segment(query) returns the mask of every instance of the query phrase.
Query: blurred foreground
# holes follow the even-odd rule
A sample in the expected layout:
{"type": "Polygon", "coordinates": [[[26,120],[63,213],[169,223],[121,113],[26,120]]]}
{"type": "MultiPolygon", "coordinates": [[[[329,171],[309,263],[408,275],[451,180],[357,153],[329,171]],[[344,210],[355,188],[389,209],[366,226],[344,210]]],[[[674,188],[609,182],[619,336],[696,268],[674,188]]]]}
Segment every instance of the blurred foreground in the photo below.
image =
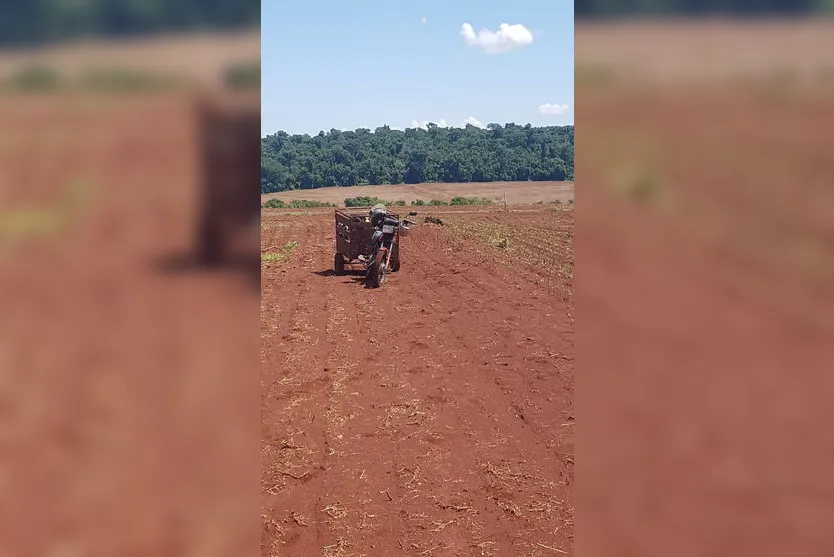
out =
{"type": "MultiPolygon", "coordinates": [[[[259,134],[238,129],[206,138],[204,103],[242,97],[246,110],[258,120],[258,90],[232,95],[215,87],[220,80],[188,80],[187,86],[144,88],[117,76],[115,88],[43,87],[43,81],[15,81],[0,100],[0,246],[0,453],[0,554],[9,556],[238,555],[257,552],[258,419],[257,401],[258,339],[258,263],[246,254],[258,252],[258,195],[252,162],[234,163],[259,156],[259,134]],[[201,220],[213,185],[237,191],[237,221],[215,233],[229,242],[229,254],[210,268],[201,265],[201,220]],[[247,226],[239,209],[248,204],[254,217],[247,226]],[[206,173],[206,149],[212,150],[213,174],[206,173]],[[252,182],[249,203],[243,182],[252,182]]],[[[252,48],[241,61],[257,59],[259,52],[252,48]]]]}
{"type": "Polygon", "coordinates": [[[834,155],[829,135],[834,126],[834,21],[678,21],[585,24],[576,26],[577,102],[577,269],[579,424],[577,545],[588,555],[696,556],[831,555],[834,550],[834,479],[829,472],[834,440],[826,431],[832,417],[834,334],[834,155]]]}

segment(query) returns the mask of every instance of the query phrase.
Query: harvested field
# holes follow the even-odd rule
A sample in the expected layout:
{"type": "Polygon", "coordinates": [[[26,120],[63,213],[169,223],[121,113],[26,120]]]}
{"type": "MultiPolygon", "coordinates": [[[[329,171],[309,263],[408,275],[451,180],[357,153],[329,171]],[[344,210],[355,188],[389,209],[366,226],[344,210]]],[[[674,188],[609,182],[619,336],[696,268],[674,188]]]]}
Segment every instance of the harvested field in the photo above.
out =
{"type": "Polygon", "coordinates": [[[260,58],[260,29],[232,32],[209,32],[175,33],[160,36],[117,40],[86,40],[73,43],[16,49],[0,50],[0,79],[4,79],[14,72],[35,66],[47,67],[58,71],[66,78],[78,77],[91,70],[125,70],[140,71],[149,75],[177,76],[192,83],[215,86],[221,83],[224,70],[235,64],[248,63],[260,58]]]}
{"type": "Polygon", "coordinates": [[[568,208],[529,206],[508,212],[495,209],[421,211],[417,219],[430,214],[445,224],[419,224],[403,239],[403,267],[379,290],[364,289],[360,273],[333,276],[334,227],[332,210],[262,211],[262,555],[517,555],[544,556],[573,553],[573,457],[574,453],[572,271],[573,211],[568,208]]]}
{"type": "Polygon", "coordinates": [[[796,96],[722,87],[667,87],[643,91],[639,101],[596,92],[582,93],[583,105],[576,113],[589,137],[576,161],[584,171],[583,207],[594,206],[583,218],[581,280],[576,290],[583,317],[582,352],[589,371],[581,388],[596,420],[583,456],[583,472],[598,480],[586,484],[588,527],[584,534],[602,555],[629,549],[640,556],[711,552],[733,540],[739,554],[776,555],[786,552],[823,555],[831,545],[832,500],[809,495],[831,492],[830,455],[834,445],[824,424],[831,423],[831,335],[834,330],[834,222],[831,211],[834,165],[826,130],[834,126],[834,95],[821,91],[796,96]],[[619,159],[603,154],[619,142],[619,159]],[[780,509],[793,508],[788,522],[780,509]]]}
{"type": "Polygon", "coordinates": [[[242,437],[255,442],[257,417],[247,418],[255,386],[226,370],[257,369],[258,290],[231,270],[206,273],[177,263],[194,251],[197,206],[200,191],[197,132],[193,99],[183,95],[98,97],[49,95],[25,98],[4,96],[0,105],[0,127],[7,132],[0,143],[0,405],[3,413],[0,475],[0,553],[7,555],[104,555],[169,556],[195,553],[244,554],[247,516],[234,508],[247,491],[228,473],[253,455],[239,449],[242,437]]]}
{"type": "Polygon", "coordinates": [[[577,62],[606,63],[627,73],[641,65],[655,79],[649,83],[577,83],[577,169],[582,181],[581,279],[574,289],[584,322],[578,350],[582,363],[581,535],[584,551],[601,555],[824,555],[831,554],[834,480],[829,470],[834,443],[830,434],[834,317],[834,216],[832,212],[834,163],[829,130],[834,129],[834,91],[831,87],[832,20],[813,22],[683,23],[665,30],[650,22],[576,28],[577,62]],[[733,82],[733,75],[764,77],[759,84],[733,82]]]}
{"type": "Polygon", "coordinates": [[[261,196],[262,201],[275,198],[285,201],[305,199],[332,203],[342,207],[345,198],[364,196],[376,197],[388,201],[404,200],[409,203],[414,200],[421,199],[428,202],[432,199],[449,201],[454,197],[480,197],[489,199],[497,203],[505,201],[509,204],[525,204],[539,202],[549,202],[558,200],[565,202],[573,198],[574,182],[492,182],[490,183],[432,183],[321,188],[309,190],[293,190],[284,192],[265,194],[261,196]]]}
{"type": "Polygon", "coordinates": [[[827,17],[814,18],[765,18],[754,20],[679,18],[628,21],[578,22],[576,26],[576,52],[577,82],[582,83],[600,69],[606,70],[607,76],[626,81],[649,79],[653,82],[679,80],[694,82],[775,78],[782,82],[796,78],[831,81],[834,76],[834,21],[827,17]]]}

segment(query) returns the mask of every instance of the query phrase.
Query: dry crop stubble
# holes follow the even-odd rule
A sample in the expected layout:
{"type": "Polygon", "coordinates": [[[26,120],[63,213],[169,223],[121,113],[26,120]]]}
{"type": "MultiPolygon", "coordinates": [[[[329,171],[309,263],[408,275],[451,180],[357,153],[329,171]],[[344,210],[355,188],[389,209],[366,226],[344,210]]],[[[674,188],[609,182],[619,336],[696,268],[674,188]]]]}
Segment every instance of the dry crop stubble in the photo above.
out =
{"type": "MultiPolygon", "coordinates": [[[[572,326],[569,303],[542,280],[549,275],[567,285],[569,280],[531,257],[573,257],[568,249],[551,250],[553,222],[572,227],[572,218],[533,204],[512,212],[443,210],[441,217],[459,219],[462,231],[419,224],[404,240],[403,270],[392,274],[383,288],[368,291],[354,275],[333,276],[333,211],[311,210],[308,218],[298,219],[279,210],[264,210],[264,247],[298,240],[292,259],[263,269],[265,323],[276,324],[262,328],[263,412],[267,444],[277,445],[288,427],[301,430],[317,469],[304,483],[288,477],[282,494],[265,494],[265,517],[277,517],[285,535],[266,527],[263,544],[276,551],[334,555],[443,555],[450,551],[484,555],[553,553],[544,547],[519,545],[521,537],[569,551],[572,543],[571,465],[561,455],[572,455],[572,427],[561,427],[572,412],[572,362],[559,356],[572,354],[572,326]],[[483,230],[506,229],[517,250],[496,249],[483,230]],[[309,325],[307,343],[291,331],[301,314],[309,325]],[[304,394],[304,403],[288,408],[286,396],[304,394]],[[294,513],[305,518],[306,528],[288,518],[294,513]],[[518,319],[518,310],[532,310],[530,319],[518,319]],[[521,240],[528,232],[538,236],[530,245],[521,240]],[[286,377],[307,376],[301,384],[286,377]],[[303,362],[288,359],[303,352],[303,362]],[[487,493],[489,484],[502,492],[487,493]]],[[[568,230],[556,233],[561,243],[572,237],[568,230]]]]}
{"type": "MultiPolygon", "coordinates": [[[[541,202],[547,203],[558,200],[565,204],[573,199],[574,182],[534,182],[526,182],[452,183],[434,183],[339,187],[334,187],[286,191],[261,195],[262,202],[272,199],[279,199],[288,203],[294,200],[307,200],[332,203],[341,207],[346,197],[377,197],[391,204],[398,200],[403,200],[410,205],[412,201],[421,200],[428,204],[432,199],[450,202],[453,197],[470,197],[485,198],[497,205],[501,205],[505,202],[511,205],[525,205],[541,202]]],[[[471,206],[461,208],[473,210],[471,206]]]]}
{"type": "Polygon", "coordinates": [[[577,147],[577,170],[583,182],[582,264],[583,278],[576,291],[589,327],[583,330],[583,359],[588,365],[583,388],[594,411],[586,414],[582,499],[588,501],[580,526],[591,551],[661,555],[718,551],[775,556],[784,552],[824,554],[830,546],[831,505],[807,494],[830,491],[831,477],[826,471],[831,442],[819,424],[830,422],[830,375],[832,315],[831,196],[832,156],[826,133],[834,121],[834,90],[823,71],[831,67],[832,21],[772,20],[755,22],[668,22],[664,25],[635,22],[577,29],[577,57],[613,67],[608,83],[577,83],[577,118],[584,123],[577,147]],[[682,52],[723,51],[719,59],[706,56],[682,57],[682,52]]]}

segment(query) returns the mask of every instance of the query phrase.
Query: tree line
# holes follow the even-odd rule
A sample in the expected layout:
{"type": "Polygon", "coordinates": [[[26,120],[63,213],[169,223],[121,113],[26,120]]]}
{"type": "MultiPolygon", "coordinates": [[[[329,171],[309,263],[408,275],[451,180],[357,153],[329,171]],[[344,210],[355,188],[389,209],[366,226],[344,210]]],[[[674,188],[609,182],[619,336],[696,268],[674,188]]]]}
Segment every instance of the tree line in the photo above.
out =
{"type": "Polygon", "coordinates": [[[746,16],[757,15],[794,15],[833,12],[834,8],[834,0],[769,0],[764,2],[755,0],[576,0],[574,4],[574,13],[577,18],[590,18],[651,15],[707,15],[720,14],[746,16]]]}
{"type": "Polygon", "coordinates": [[[84,36],[95,36],[112,38],[146,34],[157,32],[204,29],[228,29],[260,24],[260,3],[254,0],[121,0],[0,0],[0,45],[18,45],[53,42],[84,36]]]}
{"type": "Polygon", "coordinates": [[[469,124],[464,128],[443,128],[430,123],[426,129],[416,128],[395,131],[386,125],[371,132],[368,128],[349,131],[332,130],[314,135],[291,135],[283,131],[264,137],[262,143],[261,193],[269,193],[294,189],[311,189],[321,187],[434,182],[474,182],[548,180],[574,180],[574,126],[536,126],[511,124],[490,124],[484,129],[469,124]]]}

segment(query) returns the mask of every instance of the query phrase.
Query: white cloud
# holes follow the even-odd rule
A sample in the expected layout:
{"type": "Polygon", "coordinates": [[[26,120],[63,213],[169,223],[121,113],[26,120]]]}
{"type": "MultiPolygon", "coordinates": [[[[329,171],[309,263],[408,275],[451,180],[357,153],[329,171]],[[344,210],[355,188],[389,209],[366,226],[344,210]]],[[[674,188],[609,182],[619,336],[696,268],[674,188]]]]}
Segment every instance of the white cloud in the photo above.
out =
{"type": "Polygon", "coordinates": [[[472,125],[481,128],[486,128],[485,124],[474,117],[470,116],[464,120],[459,125],[455,126],[448,123],[445,119],[435,120],[426,120],[422,121],[412,120],[409,128],[428,129],[428,124],[433,123],[441,128],[450,128],[455,127],[464,128],[468,125],[472,125]]]}
{"type": "Polygon", "coordinates": [[[426,24],[427,23],[427,19],[425,16],[421,18],[421,22],[422,24],[426,24]]]}
{"type": "Polygon", "coordinates": [[[568,104],[560,104],[546,103],[539,106],[538,109],[539,113],[545,115],[562,115],[566,114],[569,108],[568,104]]]}
{"type": "Polygon", "coordinates": [[[524,25],[520,24],[511,25],[504,23],[500,25],[498,31],[494,32],[486,29],[482,29],[476,34],[472,26],[468,23],[463,23],[460,33],[463,37],[467,45],[472,46],[480,47],[490,54],[494,54],[505,53],[530,44],[533,42],[533,35],[524,25]]]}
{"type": "Polygon", "coordinates": [[[439,120],[426,120],[418,122],[417,120],[412,120],[411,125],[408,127],[413,128],[428,129],[428,123],[435,123],[438,127],[445,128],[450,127],[444,118],[439,120]]]}

